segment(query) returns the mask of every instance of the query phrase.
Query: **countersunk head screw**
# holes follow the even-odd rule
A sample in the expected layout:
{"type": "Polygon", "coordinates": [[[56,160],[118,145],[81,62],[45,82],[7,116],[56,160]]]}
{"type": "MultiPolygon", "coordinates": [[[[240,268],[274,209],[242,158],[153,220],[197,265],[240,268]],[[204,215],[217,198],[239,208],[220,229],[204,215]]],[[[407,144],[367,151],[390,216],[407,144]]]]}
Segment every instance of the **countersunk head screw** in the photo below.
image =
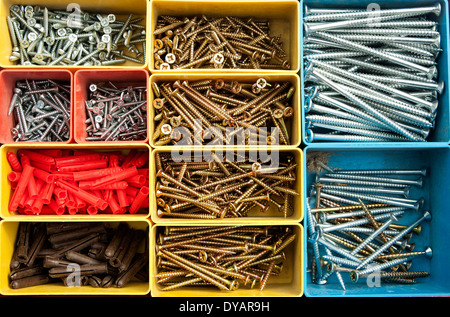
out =
{"type": "Polygon", "coordinates": [[[30,34],[29,32],[27,36],[28,40],[28,41],[33,42],[37,40],[38,36],[36,33],[32,32],[30,32],[30,34]]]}
{"type": "Polygon", "coordinates": [[[270,87],[270,84],[268,84],[267,80],[266,80],[263,78],[258,78],[256,82],[256,86],[261,89],[263,89],[267,86],[268,87],[270,87]]]}
{"type": "Polygon", "coordinates": [[[284,115],[284,114],[283,110],[279,109],[275,109],[273,112],[273,116],[278,119],[281,119],[284,115]]]}
{"type": "Polygon", "coordinates": [[[103,18],[100,22],[100,23],[102,27],[106,27],[109,26],[109,22],[110,23],[108,19],[107,18],[103,18]]]}
{"type": "Polygon", "coordinates": [[[223,55],[220,53],[216,53],[213,57],[213,59],[212,59],[215,64],[221,64],[223,63],[225,59],[223,55]]]}
{"type": "Polygon", "coordinates": [[[57,30],[57,34],[59,37],[63,37],[67,35],[67,30],[65,28],[61,28],[57,30]]]}
{"type": "Polygon", "coordinates": [[[24,39],[25,40],[20,41],[20,46],[23,48],[28,48],[29,44],[30,45],[29,41],[24,39]]]}
{"type": "Polygon", "coordinates": [[[107,44],[104,42],[98,42],[96,46],[97,50],[101,51],[106,49],[107,48],[107,44]]]}

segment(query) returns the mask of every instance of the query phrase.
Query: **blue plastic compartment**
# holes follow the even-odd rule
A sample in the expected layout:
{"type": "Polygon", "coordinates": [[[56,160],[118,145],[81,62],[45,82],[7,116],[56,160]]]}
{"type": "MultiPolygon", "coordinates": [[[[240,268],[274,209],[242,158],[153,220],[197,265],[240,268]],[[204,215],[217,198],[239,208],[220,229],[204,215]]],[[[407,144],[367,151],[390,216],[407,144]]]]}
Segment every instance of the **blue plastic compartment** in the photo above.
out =
{"type": "MultiPolygon", "coordinates": [[[[441,37],[441,51],[436,61],[438,70],[438,80],[444,81],[444,90],[438,97],[439,104],[435,121],[435,127],[431,130],[426,142],[414,142],[416,144],[427,144],[433,142],[441,142],[450,143],[450,107],[449,96],[450,92],[449,69],[449,13],[448,0],[424,0],[420,1],[408,0],[400,0],[384,1],[375,1],[382,9],[403,8],[412,7],[431,6],[437,3],[441,3],[441,13],[439,17],[435,17],[439,23],[439,30],[441,37]]],[[[360,8],[364,8],[368,5],[374,3],[374,1],[368,0],[347,0],[343,1],[327,0],[301,0],[300,13],[301,20],[300,25],[301,48],[300,49],[301,65],[300,70],[301,84],[304,88],[304,53],[303,49],[304,35],[304,27],[303,23],[304,9],[306,5],[312,8],[350,8],[355,7],[360,8]]],[[[321,141],[307,142],[306,137],[304,101],[305,92],[302,90],[302,131],[303,141],[305,145],[332,143],[321,141]]],[[[412,142],[373,142],[380,145],[397,144],[411,144],[412,142]]],[[[349,143],[347,142],[332,142],[333,144],[342,143],[349,143]]]]}
{"type": "Polygon", "coordinates": [[[448,244],[450,237],[450,146],[439,144],[430,144],[426,147],[420,146],[397,147],[393,146],[382,148],[376,145],[366,145],[362,147],[357,147],[350,145],[310,145],[304,151],[304,188],[305,202],[306,204],[316,173],[307,169],[308,160],[319,152],[328,153],[328,166],[334,168],[338,167],[342,169],[414,169],[427,168],[427,175],[424,179],[422,188],[411,188],[410,197],[418,198],[423,197],[425,201],[422,209],[418,211],[409,210],[397,220],[399,224],[408,225],[423,215],[423,211],[429,211],[432,217],[430,221],[422,221],[420,234],[413,234],[410,243],[415,243],[415,251],[424,251],[429,245],[432,249],[433,254],[431,259],[421,256],[412,260],[411,271],[428,271],[431,276],[416,279],[416,284],[407,285],[391,284],[381,281],[380,287],[369,287],[365,278],[360,279],[357,283],[352,283],[347,272],[342,272],[346,287],[345,292],[341,287],[334,273],[326,284],[320,285],[311,282],[310,265],[313,254],[308,244],[308,226],[305,220],[305,286],[305,295],[309,297],[391,297],[424,296],[450,296],[450,290],[450,254],[448,244]]]}

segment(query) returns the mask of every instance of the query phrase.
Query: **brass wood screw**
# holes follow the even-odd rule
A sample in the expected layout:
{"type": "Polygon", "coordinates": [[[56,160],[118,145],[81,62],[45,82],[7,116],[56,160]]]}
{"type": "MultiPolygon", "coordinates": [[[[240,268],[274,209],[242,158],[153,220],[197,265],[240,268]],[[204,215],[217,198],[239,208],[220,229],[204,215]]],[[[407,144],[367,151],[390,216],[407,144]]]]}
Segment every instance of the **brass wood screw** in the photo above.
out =
{"type": "Polygon", "coordinates": [[[294,199],[300,195],[296,186],[298,181],[294,175],[297,165],[295,158],[290,152],[280,153],[280,165],[275,169],[266,168],[259,162],[248,163],[250,159],[246,154],[242,161],[233,162],[227,154],[227,159],[220,158],[218,154],[214,154],[210,161],[201,163],[189,162],[175,162],[168,152],[159,152],[158,157],[158,165],[161,169],[156,173],[155,194],[158,200],[158,205],[162,210],[158,213],[162,217],[198,218],[203,219],[215,217],[225,218],[246,217],[251,210],[253,214],[258,211],[265,212],[271,208],[277,211],[274,216],[288,217],[293,215],[294,199]]]}
{"type": "Polygon", "coordinates": [[[153,142],[159,142],[169,134],[161,130],[169,125],[172,131],[179,129],[179,133],[186,134],[185,127],[191,135],[181,139],[183,143],[173,137],[170,143],[176,145],[187,145],[191,144],[200,145],[214,144],[233,145],[248,145],[254,143],[258,145],[290,145],[293,140],[291,129],[294,114],[292,92],[296,88],[289,82],[266,82],[262,77],[255,82],[239,83],[233,80],[225,80],[177,81],[153,83],[153,88],[161,95],[153,100],[155,128],[153,132],[153,142]],[[262,79],[265,83],[264,88],[258,88],[255,94],[251,91],[253,85],[260,84],[262,79]],[[177,117],[176,124],[172,122],[177,117]]]}
{"type": "Polygon", "coordinates": [[[277,249],[273,246],[278,245],[281,249],[285,249],[294,243],[296,235],[289,226],[241,226],[237,227],[215,226],[185,226],[160,228],[160,234],[166,239],[159,239],[156,251],[156,255],[158,264],[155,276],[158,284],[164,292],[188,286],[198,288],[206,285],[215,286],[220,290],[229,291],[235,290],[241,287],[253,288],[259,280],[261,292],[270,284],[270,279],[280,274],[283,268],[283,263],[290,260],[283,252],[274,255],[272,251],[277,249]],[[207,283],[200,285],[196,283],[202,280],[207,283]]]}

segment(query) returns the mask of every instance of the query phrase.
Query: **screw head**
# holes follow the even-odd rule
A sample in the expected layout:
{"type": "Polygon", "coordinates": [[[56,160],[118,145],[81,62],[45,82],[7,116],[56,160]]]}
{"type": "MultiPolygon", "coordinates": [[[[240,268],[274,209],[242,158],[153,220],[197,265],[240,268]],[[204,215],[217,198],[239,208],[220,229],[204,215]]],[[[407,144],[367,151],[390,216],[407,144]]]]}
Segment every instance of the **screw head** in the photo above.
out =
{"type": "Polygon", "coordinates": [[[15,128],[11,128],[13,129],[10,129],[11,134],[13,135],[11,136],[18,136],[19,134],[19,130],[15,128]]]}
{"type": "Polygon", "coordinates": [[[179,115],[178,117],[174,117],[170,118],[170,123],[172,126],[173,127],[177,127],[181,125],[181,118],[179,115]]]}
{"type": "Polygon", "coordinates": [[[314,132],[310,129],[309,128],[306,132],[306,141],[308,142],[312,142],[314,139],[314,132]]]}
{"type": "Polygon", "coordinates": [[[161,126],[161,133],[163,133],[165,135],[169,135],[172,131],[172,126],[169,124],[165,124],[161,126]]]}
{"type": "Polygon", "coordinates": [[[34,27],[36,26],[37,22],[35,18],[28,18],[27,23],[29,26],[34,27]]]}
{"type": "Polygon", "coordinates": [[[258,78],[256,82],[256,86],[261,89],[264,89],[267,85],[267,81],[263,78],[258,78]]]}
{"type": "Polygon", "coordinates": [[[431,247],[427,247],[425,251],[425,255],[427,258],[431,258],[432,256],[432,251],[431,247]]]}
{"type": "Polygon", "coordinates": [[[78,40],[78,36],[76,34],[72,33],[71,34],[70,33],[68,37],[69,41],[70,41],[74,43],[75,42],[78,40]]]}
{"type": "Polygon", "coordinates": [[[221,53],[217,53],[213,56],[213,60],[214,64],[221,64],[223,63],[225,59],[223,55],[221,53]]]}
{"type": "Polygon", "coordinates": [[[176,56],[172,53],[170,53],[166,55],[165,58],[166,63],[170,64],[174,64],[176,60],[176,56]]]}
{"type": "Polygon", "coordinates": [[[62,28],[61,28],[57,30],[57,35],[60,37],[66,36],[67,32],[66,29],[62,28]]]}
{"type": "Polygon", "coordinates": [[[50,37],[48,37],[44,39],[44,42],[48,45],[50,46],[54,44],[55,42],[54,38],[50,37]]]}
{"type": "Polygon", "coordinates": [[[239,82],[235,81],[232,81],[231,84],[231,89],[234,94],[238,94],[242,90],[242,86],[239,82]]]}
{"type": "Polygon", "coordinates": [[[273,136],[267,136],[266,140],[267,144],[272,145],[278,144],[277,143],[277,139],[273,136]]]}
{"type": "Polygon", "coordinates": [[[260,171],[261,169],[261,164],[257,162],[254,162],[252,165],[251,170],[252,168],[252,171],[256,173],[260,171]]]}
{"type": "Polygon", "coordinates": [[[159,50],[163,48],[164,47],[164,43],[159,39],[158,39],[154,41],[154,46],[156,50],[159,50]]]}
{"type": "Polygon", "coordinates": [[[274,117],[278,119],[281,119],[284,115],[283,110],[279,109],[275,109],[273,112],[274,117]]]}
{"type": "Polygon", "coordinates": [[[109,14],[108,13],[107,18],[110,23],[114,23],[116,21],[116,17],[115,14],[109,14]]]}
{"type": "Polygon", "coordinates": [[[95,31],[99,31],[100,30],[102,26],[101,26],[100,22],[94,22],[93,26],[95,31]]]}
{"type": "Polygon", "coordinates": [[[352,282],[356,283],[358,281],[359,277],[359,275],[357,271],[351,271],[350,274],[350,278],[352,282]]]}
{"type": "Polygon", "coordinates": [[[159,110],[160,109],[163,107],[164,103],[163,99],[159,98],[155,98],[153,102],[153,104],[154,108],[159,110]]]}
{"type": "Polygon", "coordinates": [[[105,43],[109,43],[111,40],[111,36],[108,34],[106,33],[102,35],[101,40],[101,41],[105,43]]]}
{"type": "Polygon", "coordinates": [[[233,291],[238,289],[240,284],[239,283],[237,280],[233,280],[230,285],[229,288],[230,291],[233,291]]]}
{"type": "Polygon", "coordinates": [[[107,58],[107,53],[104,51],[100,51],[98,57],[99,61],[105,61],[107,58]]]}
{"type": "Polygon", "coordinates": [[[106,18],[105,18],[101,20],[100,23],[102,27],[110,26],[109,25],[109,20],[106,18]]]}
{"type": "Polygon", "coordinates": [[[253,93],[255,94],[259,94],[261,92],[261,88],[258,87],[256,83],[252,85],[252,89],[251,87],[253,93]]]}
{"type": "Polygon", "coordinates": [[[96,123],[101,123],[103,120],[102,116],[98,115],[94,117],[94,119],[96,123]]]}
{"type": "Polygon", "coordinates": [[[29,44],[30,44],[29,41],[25,40],[23,40],[20,42],[20,46],[23,48],[28,48],[29,44]]]}
{"type": "Polygon", "coordinates": [[[33,57],[32,61],[33,59],[33,62],[37,63],[41,63],[44,59],[44,56],[41,54],[37,54],[33,57]]]}
{"type": "Polygon", "coordinates": [[[26,10],[24,14],[24,16],[26,19],[30,19],[32,18],[34,14],[33,11],[29,10],[26,10]]]}

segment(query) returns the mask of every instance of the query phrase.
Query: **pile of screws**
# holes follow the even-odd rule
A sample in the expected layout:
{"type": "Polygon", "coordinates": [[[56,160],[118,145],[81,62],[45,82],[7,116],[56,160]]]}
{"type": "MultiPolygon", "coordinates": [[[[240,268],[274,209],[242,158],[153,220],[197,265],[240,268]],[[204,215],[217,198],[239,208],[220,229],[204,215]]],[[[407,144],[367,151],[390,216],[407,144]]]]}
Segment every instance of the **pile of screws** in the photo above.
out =
{"type": "Polygon", "coordinates": [[[264,290],[270,278],[278,276],[282,272],[283,264],[286,260],[284,250],[295,241],[297,235],[290,226],[264,226],[260,227],[244,226],[207,226],[205,227],[165,227],[163,232],[159,233],[156,249],[157,263],[157,282],[160,286],[162,291],[168,291],[183,287],[216,287],[221,290],[232,291],[238,289],[242,284],[252,288],[259,282],[260,290],[264,290]]]}
{"type": "Polygon", "coordinates": [[[87,135],[85,141],[134,141],[145,140],[147,137],[147,90],[146,86],[135,86],[129,85],[119,88],[114,82],[98,82],[89,84],[89,93],[88,100],[85,101],[86,116],[87,118],[85,122],[87,135]]]}
{"type": "Polygon", "coordinates": [[[155,193],[157,198],[158,212],[158,216],[165,217],[200,219],[231,218],[243,217],[260,212],[265,213],[271,208],[276,210],[275,217],[278,213],[285,218],[293,214],[293,201],[301,194],[294,188],[297,181],[296,172],[298,165],[292,153],[277,153],[280,157],[277,164],[269,165],[258,160],[252,160],[251,154],[245,155],[236,153],[236,157],[230,158],[230,153],[226,154],[227,158],[221,158],[219,154],[212,152],[210,157],[205,159],[201,162],[190,161],[176,162],[172,160],[169,153],[156,152],[156,159],[157,168],[155,193]]]}
{"type": "Polygon", "coordinates": [[[148,235],[145,230],[133,228],[123,221],[115,228],[103,223],[83,223],[64,222],[38,223],[20,222],[14,252],[10,264],[11,271],[9,275],[10,287],[16,289],[61,282],[66,286],[89,286],[97,288],[124,287],[131,281],[138,280],[142,282],[148,282],[148,250],[140,251],[143,245],[147,245],[148,235]]]}
{"type": "Polygon", "coordinates": [[[87,214],[94,215],[98,213],[109,214],[122,214],[127,213],[134,214],[142,211],[148,207],[149,184],[148,151],[132,150],[126,155],[118,151],[102,152],[79,150],[65,150],[43,149],[37,150],[19,149],[17,155],[9,151],[6,156],[12,170],[8,175],[8,179],[11,186],[12,192],[8,207],[9,212],[17,212],[18,214],[39,215],[87,214]]]}
{"type": "Polygon", "coordinates": [[[269,82],[263,78],[258,78],[255,82],[245,83],[232,80],[226,81],[221,79],[215,80],[181,81],[153,83],[152,88],[156,97],[152,102],[155,109],[154,121],[156,122],[152,139],[156,146],[169,144],[184,145],[192,144],[199,145],[270,145],[291,145],[290,124],[294,111],[291,105],[296,88],[289,82],[269,82]]]}
{"type": "Polygon", "coordinates": [[[252,18],[224,17],[215,18],[202,16],[184,17],[162,16],[158,17],[154,32],[155,40],[153,44],[154,54],[154,68],[163,70],[170,69],[190,69],[209,68],[220,69],[224,68],[231,69],[290,69],[291,65],[283,48],[280,35],[274,36],[270,34],[269,21],[252,18]]]}
{"type": "Polygon", "coordinates": [[[134,63],[145,64],[146,35],[144,26],[138,23],[145,19],[141,17],[133,18],[132,14],[128,15],[125,21],[118,21],[115,14],[102,14],[85,12],[76,7],[69,11],[50,10],[46,7],[26,5],[12,5],[7,21],[12,43],[12,50],[10,61],[22,65],[38,65],[51,66],[55,65],[70,66],[107,66],[121,64],[130,61],[134,63]]]}
{"type": "Polygon", "coordinates": [[[39,142],[46,141],[64,142],[69,140],[71,127],[70,121],[71,113],[71,88],[69,83],[63,81],[45,80],[29,80],[25,79],[16,82],[8,111],[8,116],[13,116],[13,126],[10,131],[14,141],[35,141],[39,142]]]}
{"type": "Polygon", "coordinates": [[[439,24],[431,19],[441,14],[441,8],[438,4],[430,7],[378,10],[373,11],[349,9],[336,10],[309,8],[305,9],[306,15],[303,19],[305,31],[304,46],[305,84],[305,117],[306,137],[308,142],[323,141],[358,142],[416,142],[425,141],[434,125],[438,104],[438,99],[444,87],[444,82],[438,79],[436,60],[440,50],[440,34],[437,28],[439,24]]]}
{"type": "Polygon", "coordinates": [[[409,242],[414,234],[420,235],[422,222],[431,220],[431,215],[427,210],[416,220],[407,225],[397,224],[398,219],[408,211],[418,211],[423,207],[423,199],[409,199],[409,186],[422,187],[422,179],[414,180],[407,176],[426,176],[426,170],[397,170],[393,169],[367,170],[342,170],[329,168],[326,164],[329,169],[322,177],[318,175],[310,193],[307,204],[308,250],[312,253],[311,276],[313,283],[325,284],[332,275],[336,276],[342,288],[346,289],[343,273],[349,274],[350,280],[355,283],[362,277],[377,275],[384,283],[416,284],[416,279],[429,276],[428,272],[410,270],[411,262],[419,256],[432,257],[432,251],[430,247],[422,251],[413,251],[415,244],[409,242]]]}

